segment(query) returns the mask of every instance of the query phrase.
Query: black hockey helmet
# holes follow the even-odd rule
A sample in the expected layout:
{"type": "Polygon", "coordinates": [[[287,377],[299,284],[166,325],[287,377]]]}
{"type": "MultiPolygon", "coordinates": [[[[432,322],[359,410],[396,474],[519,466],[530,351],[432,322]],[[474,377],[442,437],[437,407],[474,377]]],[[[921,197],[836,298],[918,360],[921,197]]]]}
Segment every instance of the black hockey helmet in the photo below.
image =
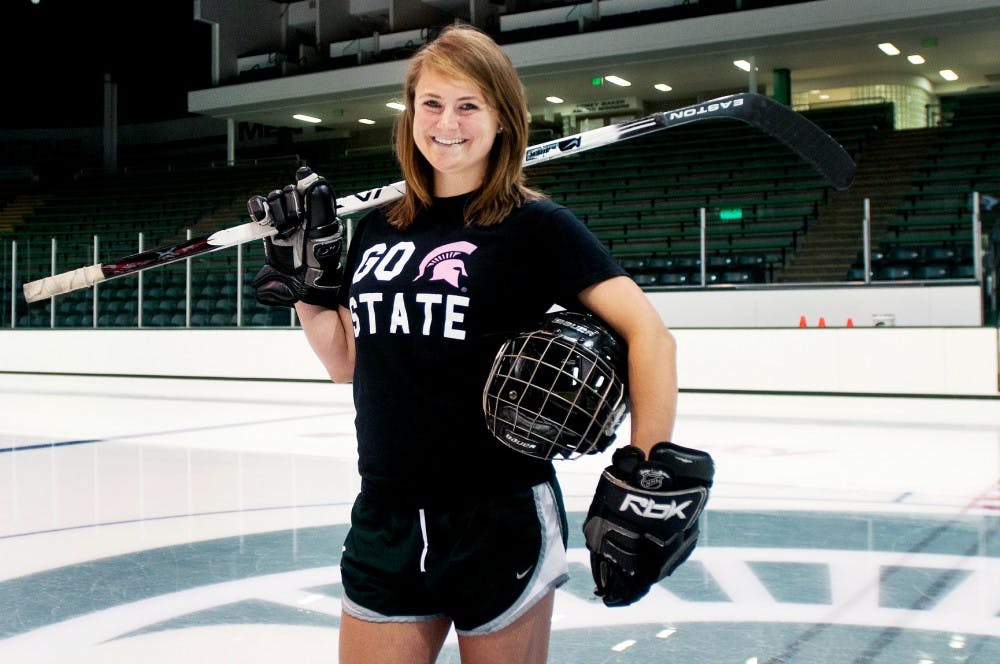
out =
{"type": "Polygon", "coordinates": [[[614,440],[615,432],[629,411],[627,388],[627,350],[624,342],[593,314],[568,311],[548,313],[539,329],[517,335],[502,345],[495,359],[484,389],[483,406],[488,428],[500,442],[524,454],[544,459],[560,457],[570,459],[586,454],[602,452],[614,440]]]}

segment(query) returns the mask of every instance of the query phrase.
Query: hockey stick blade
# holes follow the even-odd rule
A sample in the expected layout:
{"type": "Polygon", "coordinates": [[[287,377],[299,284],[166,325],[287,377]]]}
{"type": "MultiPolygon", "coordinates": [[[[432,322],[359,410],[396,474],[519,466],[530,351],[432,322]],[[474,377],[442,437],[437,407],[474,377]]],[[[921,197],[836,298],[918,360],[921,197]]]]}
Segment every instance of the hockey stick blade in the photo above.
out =
{"type": "Polygon", "coordinates": [[[838,190],[847,190],[854,179],[856,164],[846,150],[827,133],[801,114],[765,96],[757,94],[742,95],[741,112],[734,117],[784,144],[815,169],[830,184],[838,190]]]}
{"type": "MultiPolygon", "coordinates": [[[[740,93],[672,110],[654,113],[643,118],[598,128],[531,146],[526,151],[523,164],[527,167],[674,127],[711,119],[731,119],[741,121],[784,144],[815,169],[830,184],[838,189],[846,189],[854,178],[855,165],[849,154],[831,137],[804,116],[765,96],[754,93],[740,93]]],[[[118,259],[112,262],[85,267],[23,284],[26,302],[35,302],[102,282],[273,235],[275,229],[252,221],[184,242],[118,259]]],[[[353,194],[337,199],[338,214],[348,215],[396,200],[405,193],[405,182],[399,182],[353,194]]]]}

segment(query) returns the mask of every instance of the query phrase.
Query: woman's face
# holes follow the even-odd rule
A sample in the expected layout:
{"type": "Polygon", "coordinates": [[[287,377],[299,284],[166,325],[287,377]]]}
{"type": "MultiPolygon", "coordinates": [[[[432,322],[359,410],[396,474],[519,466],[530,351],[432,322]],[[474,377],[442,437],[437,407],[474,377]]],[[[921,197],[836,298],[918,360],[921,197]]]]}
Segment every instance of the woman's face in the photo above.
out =
{"type": "Polygon", "coordinates": [[[472,191],[480,186],[486,174],[489,154],[499,129],[496,114],[478,87],[470,82],[446,77],[430,68],[420,74],[415,87],[413,131],[415,145],[434,169],[434,195],[439,196],[454,196],[472,191]]]}

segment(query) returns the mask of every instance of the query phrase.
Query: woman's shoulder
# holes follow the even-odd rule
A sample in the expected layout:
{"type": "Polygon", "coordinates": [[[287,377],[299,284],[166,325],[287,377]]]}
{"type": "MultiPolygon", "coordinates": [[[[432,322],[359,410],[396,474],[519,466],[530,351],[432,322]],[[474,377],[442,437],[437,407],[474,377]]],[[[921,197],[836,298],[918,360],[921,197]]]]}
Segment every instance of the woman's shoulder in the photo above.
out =
{"type": "Polygon", "coordinates": [[[548,198],[538,198],[527,201],[516,211],[518,215],[528,219],[541,219],[554,218],[566,216],[572,216],[572,213],[563,205],[548,198]]]}
{"type": "Polygon", "coordinates": [[[554,232],[566,232],[585,225],[571,209],[562,204],[547,198],[541,198],[527,202],[518,209],[520,221],[536,225],[536,227],[549,227],[554,232]]]}
{"type": "Polygon", "coordinates": [[[364,229],[372,229],[378,231],[389,228],[388,213],[386,206],[377,206],[367,211],[363,214],[357,217],[354,223],[356,233],[364,229]]]}
{"type": "Polygon", "coordinates": [[[522,209],[532,212],[541,213],[546,213],[562,209],[566,207],[546,197],[539,197],[527,201],[522,205],[522,209]]]}

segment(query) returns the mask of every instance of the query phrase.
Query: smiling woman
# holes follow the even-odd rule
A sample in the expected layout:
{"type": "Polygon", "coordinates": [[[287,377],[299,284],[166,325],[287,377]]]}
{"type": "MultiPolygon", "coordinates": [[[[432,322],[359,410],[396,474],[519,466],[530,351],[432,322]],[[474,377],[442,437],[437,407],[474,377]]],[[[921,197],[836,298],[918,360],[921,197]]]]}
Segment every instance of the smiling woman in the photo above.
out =
{"type": "Polygon", "coordinates": [[[488,158],[496,136],[501,130],[495,112],[475,84],[453,80],[430,68],[421,74],[415,90],[414,140],[421,153],[434,169],[434,195],[440,197],[456,196],[472,191],[480,186],[486,173],[488,158]]]}
{"type": "Polygon", "coordinates": [[[498,223],[517,207],[541,196],[525,186],[522,163],[528,141],[529,114],[523,86],[509,57],[485,34],[473,29],[450,30],[452,36],[419,51],[410,61],[405,80],[406,109],[396,119],[396,149],[407,186],[407,195],[389,211],[389,221],[395,228],[406,229],[419,212],[430,206],[438,188],[432,159],[450,154],[441,149],[442,141],[469,140],[479,151],[469,150],[465,145],[459,150],[475,168],[453,187],[449,179],[457,171],[452,167],[444,185],[458,195],[479,190],[468,202],[464,217],[483,227],[498,223]],[[461,135],[459,131],[475,129],[475,137],[461,135]],[[429,130],[438,140],[436,146],[428,137],[429,130]],[[425,96],[418,106],[417,93],[425,96]]]}
{"type": "MultiPolygon", "coordinates": [[[[279,291],[291,294],[265,303],[295,307],[310,344],[332,380],[354,383],[361,484],[341,562],[344,595],[340,634],[340,662],[434,662],[450,629],[457,631],[463,664],[495,662],[538,664],[546,661],[555,592],[568,579],[565,515],[552,461],[509,449],[484,424],[482,394],[493,360],[505,336],[536,328],[552,307],[589,311],[621,335],[628,349],[632,404],[632,454],[642,456],[671,435],[676,397],[674,340],[649,300],[578,217],[524,184],[523,162],[528,136],[528,111],[523,88],[510,58],[488,35],[471,26],[450,26],[411,58],[404,82],[406,109],[397,119],[396,150],[406,185],[406,194],[362,217],[355,227],[339,284],[319,296],[319,282],[271,252],[257,291],[259,301],[279,291]]],[[[304,217],[291,230],[309,239],[295,255],[323,259],[313,274],[340,274],[339,245],[325,232],[339,227],[319,195],[321,178],[306,168],[296,189],[304,198],[304,217]]],[[[280,207],[283,195],[266,199],[280,207]]]]}

